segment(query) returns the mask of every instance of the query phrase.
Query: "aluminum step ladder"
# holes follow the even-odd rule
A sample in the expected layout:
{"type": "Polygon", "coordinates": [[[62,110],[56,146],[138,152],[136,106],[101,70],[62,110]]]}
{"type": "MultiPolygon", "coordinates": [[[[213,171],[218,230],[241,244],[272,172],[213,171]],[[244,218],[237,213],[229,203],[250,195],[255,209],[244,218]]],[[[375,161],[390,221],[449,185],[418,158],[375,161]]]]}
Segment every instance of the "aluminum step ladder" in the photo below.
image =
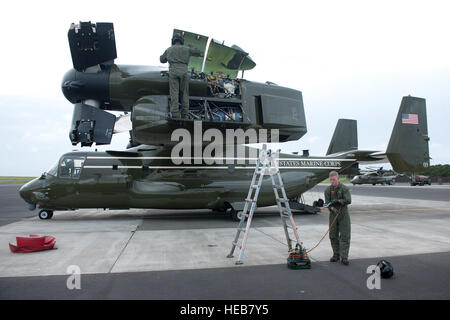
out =
{"type": "Polygon", "coordinates": [[[243,257],[246,246],[249,231],[255,210],[256,210],[258,197],[263,181],[264,175],[270,175],[273,189],[276,201],[279,211],[288,246],[288,250],[292,252],[292,242],[296,242],[296,246],[303,251],[302,245],[298,233],[298,229],[296,225],[289,205],[289,201],[286,195],[283,182],[280,173],[277,161],[279,152],[274,153],[267,149],[266,145],[263,145],[263,149],[260,151],[260,155],[258,159],[245,203],[244,209],[240,219],[235,238],[232,244],[231,251],[227,257],[231,259],[237,246],[240,250],[238,259],[236,262],[237,265],[243,264],[243,257]],[[291,238],[290,231],[291,230],[295,238],[291,238]],[[244,237],[240,237],[242,231],[244,237]],[[245,223],[246,217],[248,221],[245,223]]]}

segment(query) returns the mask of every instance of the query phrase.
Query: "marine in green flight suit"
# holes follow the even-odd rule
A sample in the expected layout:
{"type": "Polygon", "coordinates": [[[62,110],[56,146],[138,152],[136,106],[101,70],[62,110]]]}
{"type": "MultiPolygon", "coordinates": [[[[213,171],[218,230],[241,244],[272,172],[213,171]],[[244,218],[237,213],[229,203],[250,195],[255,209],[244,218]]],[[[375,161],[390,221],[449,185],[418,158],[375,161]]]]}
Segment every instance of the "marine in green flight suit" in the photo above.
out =
{"type": "Polygon", "coordinates": [[[181,96],[181,117],[186,118],[189,110],[189,82],[188,65],[190,56],[202,56],[202,52],[198,49],[193,47],[184,45],[184,39],[180,34],[175,34],[172,39],[172,46],[167,49],[160,57],[160,62],[163,63],[169,62],[169,78],[170,100],[170,112],[173,117],[180,117],[179,99],[181,96]]]}
{"type": "Polygon", "coordinates": [[[351,196],[348,187],[339,182],[339,174],[335,171],[333,171],[329,174],[331,185],[327,187],[324,193],[326,203],[331,203],[328,208],[330,209],[329,222],[330,226],[337,214],[339,215],[330,230],[329,235],[333,252],[333,256],[329,261],[334,262],[339,261],[339,257],[344,265],[349,265],[348,256],[350,246],[351,230],[351,222],[347,207],[351,202],[351,196]]]}

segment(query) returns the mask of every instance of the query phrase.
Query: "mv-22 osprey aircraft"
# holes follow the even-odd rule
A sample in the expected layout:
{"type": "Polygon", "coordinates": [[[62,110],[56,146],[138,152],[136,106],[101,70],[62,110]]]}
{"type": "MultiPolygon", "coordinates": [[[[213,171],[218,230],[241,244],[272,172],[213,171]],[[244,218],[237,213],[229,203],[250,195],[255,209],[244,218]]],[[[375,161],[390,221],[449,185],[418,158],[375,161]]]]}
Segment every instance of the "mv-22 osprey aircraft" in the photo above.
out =
{"type": "MultiPolygon", "coordinates": [[[[186,119],[173,119],[169,117],[169,90],[167,70],[155,67],[116,65],[113,60],[117,57],[112,23],[98,23],[83,22],[71,26],[68,36],[74,68],[68,71],[61,82],[64,96],[75,105],[69,137],[73,145],[90,146],[110,143],[118,118],[107,110],[131,112],[130,147],[122,151],[90,152],[72,152],[64,154],[53,167],[21,188],[20,193],[31,209],[40,208],[39,215],[40,219],[51,219],[55,210],[72,210],[84,208],[126,209],[131,208],[178,209],[211,209],[230,213],[233,220],[239,220],[257,160],[248,156],[254,148],[244,146],[246,157],[244,161],[239,161],[234,150],[213,163],[195,159],[195,150],[181,155],[190,160],[181,164],[175,163],[171,152],[178,142],[171,139],[174,130],[182,128],[193,134],[199,129],[202,136],[209,128],[225,134],[231,130],[263,129],[276,130],[279,142],[298,140],[307,132],[302,96],[300,91],[279,86],[270,82],[258,83],[239,78],[237,73],[252,69],[256,65],[244,50],[236,46],[229,47],[213,39],[185,31],[175,29],[174,33],[182,34],[186,44],[199,48],[203,53],[203,58],[191,57],[189,68],[191,77],[189,84],[190,116],[186,119]]],[[[403,98],[386,153],[357,150],[356,120],[339,119],[326,156],[314,157],[308,155],[279,154],[279,166],[288,198],[293,200],[326,178],[331,170],[343,171],[356,167],[360,162],[381,161],[387,158],[396,172],[418,172],[429,165],[427,122],[424,99],[408,96],[403,98]],[[418,121],[410,123],[404,121],[405,115],[416,117],[418,121]]],[[[275,205],[270,179],[265,177],[257,203],[259,207],[275,205]]],[[[259,142],[272,142],[269,136],[259,142]]],[[[201,148],[208,147],[207,142],[202,141],[201,148]]]]}

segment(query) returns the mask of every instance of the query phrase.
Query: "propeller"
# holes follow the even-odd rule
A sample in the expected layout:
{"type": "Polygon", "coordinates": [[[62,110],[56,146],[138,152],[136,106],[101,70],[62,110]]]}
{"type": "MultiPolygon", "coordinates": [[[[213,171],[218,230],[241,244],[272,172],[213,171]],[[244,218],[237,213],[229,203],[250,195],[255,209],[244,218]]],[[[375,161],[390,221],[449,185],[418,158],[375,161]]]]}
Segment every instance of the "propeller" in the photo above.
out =
{"type": "Polygon", "coordinates": [[[69,45],[73,64],[73,68],[65,74],[62,83],[62,91],[64,95],[74,106],[71,129],[69,135],[72,145],[90,146],[94,143],[101,145],[110,143],[113,133],[120,132],[122,125],[117,123],[118,128],[114,128],[117,121],[116,116],[104,110],[115,110],[110,107],[109,80],[110,68],[117,57],[113,23],[94,23],[88,22],[72,23],[68,32],[69,45]]]}

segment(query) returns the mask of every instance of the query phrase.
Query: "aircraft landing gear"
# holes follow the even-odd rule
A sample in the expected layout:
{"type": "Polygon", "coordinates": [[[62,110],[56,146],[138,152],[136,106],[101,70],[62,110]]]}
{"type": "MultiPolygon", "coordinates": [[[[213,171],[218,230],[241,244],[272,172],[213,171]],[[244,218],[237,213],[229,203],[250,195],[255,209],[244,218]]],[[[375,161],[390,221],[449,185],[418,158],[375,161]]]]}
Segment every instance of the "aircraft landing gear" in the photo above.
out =
{"type": "Polygon", "coordinates": [[[324,205],[324,200],[320,198],[316,201],[313,201],[313,202],[312,206],[316,208],[322,208],[324,205]]]}
{"type": "Polygon", "coordinates": [[[243,211],[239,210],[234,210],[236,209],[231,208],[230,212],[231,218],[233,221],[238,222],[240,221],[243,214],[243,211]]]}
{"type": "Polygon", "coordinates": [[[49,210],[41,210],[38,215],[40,219],[45,220],[51,219],[53,216],[53,211],[49,210]]]}

